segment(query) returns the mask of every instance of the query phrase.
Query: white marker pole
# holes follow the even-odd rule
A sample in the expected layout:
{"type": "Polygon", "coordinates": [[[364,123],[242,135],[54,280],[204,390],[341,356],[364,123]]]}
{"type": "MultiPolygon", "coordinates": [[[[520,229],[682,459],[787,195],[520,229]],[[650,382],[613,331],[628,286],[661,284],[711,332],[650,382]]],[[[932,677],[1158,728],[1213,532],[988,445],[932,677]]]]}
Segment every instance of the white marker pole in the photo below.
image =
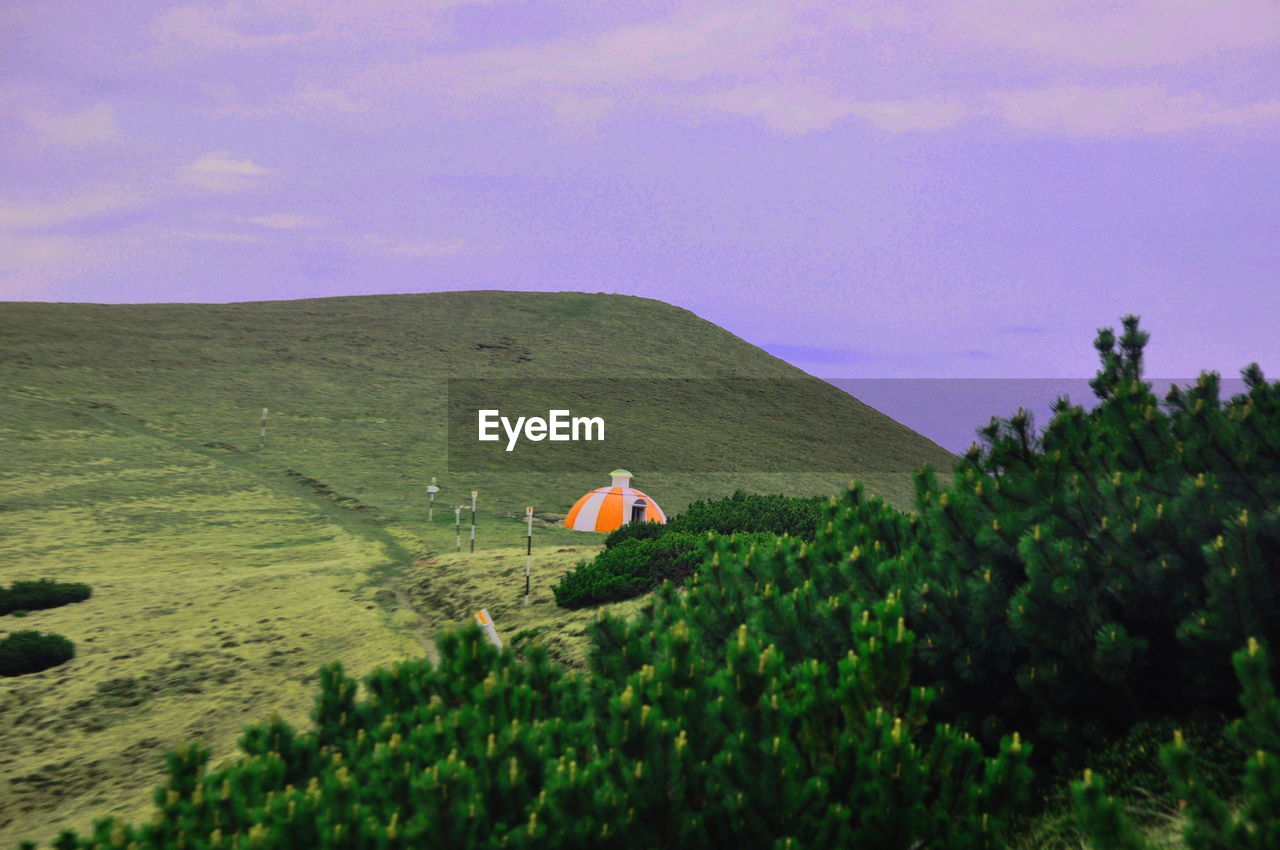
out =
{"type": "Polygon", "coordinates": [[[475,550],[476,528],[476,503],[478,491],[473,490],[471,493],[471,515],[470,538],[470,550],[473,554],[475,550]]]}
{"type": "Polygon", "coordinates": [[[460,515],[462,510],[462,506],[454,506],[455,514],[455,539],[457,552],[460,552],[461,548],[460,523],[460,515]]]}
{"type": "Polygon", "coordinates": [[[263,407],[261,412],[260,429],[260,449],[265,448],[266,438],[266,426],[268,414],[268,408],[263,407]]]}
{"type": "Polygon", "coordinates": [[[491,642],[498,648],[501,649],[503,645],[497,633],[492,620],[488,614],[487,609],[482,609],[474,614],[476,621],[482,628],[491,642]]]}
{"type": "Polygon", "coordinates": [[[433,476],[430,484],[427,488],[427,492],[429,496],[429,510],[428,521],[433,523],[433,511],[435,495],[441,489],[436,485],[437,478],[433,476]]]}
{"type": "Polygon", "coordinates": [[[533,508],[530,506],[526,507],[527,537],[526,562],[525,569],[526,584],[525,595],[525,604],[528,605],[530,593],[531,559],[532,527],[533,508]]]}

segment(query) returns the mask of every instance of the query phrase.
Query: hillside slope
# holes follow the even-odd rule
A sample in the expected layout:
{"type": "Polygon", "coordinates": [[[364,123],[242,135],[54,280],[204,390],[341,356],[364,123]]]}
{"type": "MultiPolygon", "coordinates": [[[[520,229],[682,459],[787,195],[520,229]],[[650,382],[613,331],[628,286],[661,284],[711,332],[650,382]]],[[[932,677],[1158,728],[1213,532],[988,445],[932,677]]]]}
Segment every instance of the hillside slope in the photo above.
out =
{"type": "MultiPolygon", "coordinates": [[[[668,377],[802,380],[809,403],[794,413],[812,437],[791,449],[825,474],[697,474],[633,469],[639,485],[673,514],[696,498],[748,491],[831,493],[855,476],[898,505],[909,505],[909,470],[924,461],[949,470],[951,455],[886,417],[686,311],[648,299],[607,295],[463,292],[220,305],[0,304],[0,582],[49,576],[93,584],[93,599],[62,608],[0,618],[0,633],[30,628],[66,634],[78,646],[75,660],[43,673],[0,681],[0,727],[20,731],[0,738],[0,847],[25,839],[49,840],[61,826],[87,827],[89,818],[112,813],[135,819],[144,812],[166,748],[194,739],[226,758],[242,726],[275,713],[306,724],[317,666],[337,660],[356,674],[431,650],[434,629],[488,606],[505,636],[536,627],[561,660],[574,661],[587,613],[555,609],[548,587],[600,540],[553,524],[582,492],[606,482],[609,467],[588,474],[446,475],[443,393],[446,379],[461,377],[668,377]],[[477,554],[454,556],[453,510],[474,488],[480,492],[477,554]],[[523,603],[523,507],[531,503],[543,516],[535,531],[535,583],[529,605],[523,603]],[[442,486],[433,523],[427,523],[424,486],[434,474],[442,486]],[[267,446],[258,447],[259,413],[270,408],[267,446]],[[847,469],[831,460],[856,448],[847,469]]],[[[732,382],[705,381],[689,420],[652,423],[654,453],[673,441],[717,451],[769,452],[778,432],[767,411],[735,394],[732,382]],[[741,422],[752,430],[752,444],[739,448],[741,422]]]]}
{"type": "MultiPolygon", "coordinates": [[[[829,475],[771,482],[786,490],[824,492],[856,475],[903,508],[910,502],[906,474],[923,461],[948,470],[953,457],[930,441],[843,393],[682,309],[633,296],[485,291],[213,305],[136,305],[6,304],[0,311],[0,390],[71,404],[101,404],[192,440],[236,446],[277,467],[289,467],[410,524],[421,515],[422,489],[433,474],[441,476],[445,500],[480,488],[488,508],[504,513],[531,501],[546,511],[562,511],[585,489],[603,482],[604,473],[570,476],[550,487],[545,479],[444,481],[444,380],[461,377],[708,377],[801,380],[812,384],[809,424],[814,469],[830,468],[827,455],[851,445],[860,446],[859,461],[829,475]],[[270,408],[268,448],[257,452],[257,419],[261,406],[270,408]]],[[[701,496],[714,495],[757,481],[649,474],[637,468],[638,483],[661,500],[670,512],[701,496]]],[[[729,386],[721,396],[702,399],[703,421],[744,422],[752,416],[729,386]]],[[[683,441],[735,439],[731,428],[717,435],[692,433],[680,423],[654,423],[654,433],[683,441]]]]}

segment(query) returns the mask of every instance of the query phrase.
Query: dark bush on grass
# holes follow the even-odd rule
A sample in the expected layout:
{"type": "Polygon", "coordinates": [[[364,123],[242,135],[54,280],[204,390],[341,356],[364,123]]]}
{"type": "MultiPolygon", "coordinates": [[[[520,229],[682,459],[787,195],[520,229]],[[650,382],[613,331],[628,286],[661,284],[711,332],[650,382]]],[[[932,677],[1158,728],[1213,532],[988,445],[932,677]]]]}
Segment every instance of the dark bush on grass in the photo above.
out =
{"type": "Polygon", "coordinates": [[[715,500],[699,500],[694,502],[682,513],[671,520],[665,527],[670,531],[696,533],[714,532],[722,535],[745,532],[785,535],[804,540],[814,540],[818,519],[823,518],[828,497],[798,497],[779,495],[748,494],[740,490],[729,497],[715,500]]]}
{"type": "Polygon", "coordinates": [[[59,582],[49,579],[42,579],[33,581],[15,581],[7,588],[0,587],[0,615],[8,614],[16,611],[29,611],[53,608],[67,604],[87,600],[92,594],[91,588],[88,584],[59,582]]]}
{"type": "MultiPolygon", "coordinates": [[[[680,585],[701,566],[711,548],[716,535],[682,533],[669,531],[656,538],[623,540],[612,548],[604,550],[592,562],[580,562],[576,568],[565,575],[552,590],[560,607],[573,608],[628,599],[647,592],[666,580],[680,585]]],[[[733,536],[744,545],[775,546],[778,536],[767,533],[747,533],[733,536]]]]}
{"type": "Polygon", "coordinates": [[[667,578],[678,583],[688,576],[701,561],[700,535],[668,533],[656,538],[625,540],[599,554],[593,562],[581,562],[552,589],[559,607],[573,608],[630,598],[646,591],[667,578]]]}
{"type": "Polygon", "coordinates": [[[652,521],[634,521],[623,525],[608,534],[605,540],[605,549],[610,549],[625,540],[636,539],[652,539],[661,536],[668,528],[662,524],[652,521]]]}
{"type": "Polygon", "coordinates": [[[29,630],[24,630],[11,633],[0,640],[0,676],[15,676],[37,672],[59,665],[75,657],[74,643],[60,635],[29,630]]]}

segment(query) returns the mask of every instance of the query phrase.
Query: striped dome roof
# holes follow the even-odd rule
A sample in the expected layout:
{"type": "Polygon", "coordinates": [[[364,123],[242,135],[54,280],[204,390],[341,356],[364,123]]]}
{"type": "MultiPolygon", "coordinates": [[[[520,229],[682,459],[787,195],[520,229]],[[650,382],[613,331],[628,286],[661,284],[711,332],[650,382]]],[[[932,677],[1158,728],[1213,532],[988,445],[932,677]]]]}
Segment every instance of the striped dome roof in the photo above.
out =
{"type": "Polygon", "coordinates": [[[578,500],[570,510],[564,521],[566,527],[581,531],[609,532],[636,518],[665,524],[665,515],[659,506],[646,494],[629,486],[631,474],[625,470],[615,470],[611,475],[612,485],[593,490],[578,500]]]}

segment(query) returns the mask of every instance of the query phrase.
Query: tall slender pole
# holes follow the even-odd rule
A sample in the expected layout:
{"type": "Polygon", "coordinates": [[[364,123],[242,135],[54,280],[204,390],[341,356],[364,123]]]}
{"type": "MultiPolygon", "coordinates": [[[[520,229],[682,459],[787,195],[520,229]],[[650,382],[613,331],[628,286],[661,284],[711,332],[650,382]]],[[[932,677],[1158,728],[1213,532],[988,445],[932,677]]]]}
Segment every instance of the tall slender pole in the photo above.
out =
{"type": "Polygon", "coordinates": [[[266,427],[268,415],[268,408],[263,407],[261,412],[260,429],[260,449],[265,448],[266,440],[266,427]]]}
{"type": "Polygon", "coordinates": [[[428,521],[433,523],[433,512],[435,495],[439,491],[439,487],[437,485],[437,478],[433,475],[430,485],[428,485],[427,490],[429,497],[429,508],[428,521]]]}
{"type": "Polygon", "coordinates": [[[470,538],[470,550],[473,554],[475,550],[476,528],[476,501],[478,492],[474,490],[471,493],[471,515],[470,538]]]}
{"type": "Polygon", "coordinates": [[[528,605],[530,593],[531,559],[532,529],[533,508],[530,506],[526,507],[527,537],[526,559],[525,572],[526,581],[525,596],[525,604],[528,605]]]}
{"type": "Polygon", "coordinates": [[[456,548],[459,553],[461,550],[460,516],[462,510],[462,506],[454,506],[455,514],[455,536],[456,548]]]}

